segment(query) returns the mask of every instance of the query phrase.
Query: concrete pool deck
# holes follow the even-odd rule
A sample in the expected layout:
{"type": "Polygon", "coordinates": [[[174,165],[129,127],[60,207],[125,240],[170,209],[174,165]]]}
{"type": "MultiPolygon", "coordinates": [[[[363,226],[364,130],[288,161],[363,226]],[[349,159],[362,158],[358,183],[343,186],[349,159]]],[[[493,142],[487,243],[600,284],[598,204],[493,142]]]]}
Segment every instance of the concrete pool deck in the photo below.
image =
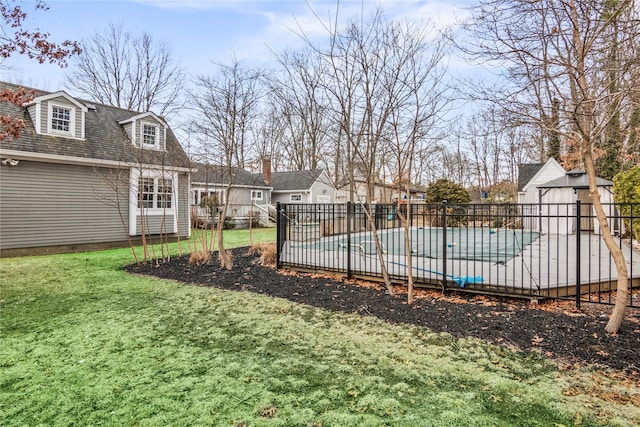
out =
{"type": "MultiPolygon", "coordinates": [[[[482,278],[481,283],[466,283],[464,289],[470,291],[536,297],[562,297],[576,295],[578,288],[577,250],[578,244],[576,235],[543,234],[524,247],[523,251],[504,262],[468,260],[464,259],[447,259],[446,263],[443,258],[412,257],[413,279],[421,285],[441,288],[446,265],[447,281],[447,289],[460,289],[459,285],[455,283],[454,278],[482,278]]],[[[600,235],[583,232],[580,237],[580,250],[579,293],[605,292],[616,289],[617,270],[600,235]]],[[[325,249],[311,246],[308,242],[286,241],[283,246],[280,259],[283,265],[298,269],[347,273],[348,267],[347,251],[330,244],[319,245],[325,249]]],[[[377,255],[352,248],[350,267],[353,276],[367,279],[380,280],[381,274],[380,262],[377,255]]],[[[626,243],[616,239],[624,254],[631,282],[629,287],[640,288],[640,252],[633,249],[626,243]]],[[[408,270],[406,257],[402,255],[386,254],[383,260],[392,279],[401,282],[406,279],[408,270]]]]}

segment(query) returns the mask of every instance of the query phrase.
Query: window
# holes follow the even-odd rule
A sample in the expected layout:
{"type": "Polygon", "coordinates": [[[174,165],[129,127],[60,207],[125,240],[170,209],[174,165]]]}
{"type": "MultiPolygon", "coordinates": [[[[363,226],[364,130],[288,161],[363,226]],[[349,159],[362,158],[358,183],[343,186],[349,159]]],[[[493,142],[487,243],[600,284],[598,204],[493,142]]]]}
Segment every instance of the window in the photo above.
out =
{"type": "Polygon", "coordinates": [[[51,131],[70,132],[71,130],[71,109],[55,106],[53,106],[51,110],[51,131]]]}
{"type": "Polygon", "coordinates": [[[139,188],[138,207],[149,208],[153,208],[154,204],[153,202],[155,191],[155,178],[142,178],[142,176],[139,180],[139,188]]]}
{"type": "Polygon", "coordinates": [[[213,198],[213,200],[217,200],[218,205],[223,203],[223,194],[224,194],[222,190],[194,190],[194,204],[199,206],[204,198],[207,197],[213,198]]]}
{"type": "Polygon", "coordinates": [[[251,193],[251,200],[263,200],[263,194],[262,190],[252,190],[251,193]]]}
{"type": "Polygon", "coordinates": [[[158,179],[158,191],[157,208],[172,208],[172,179],[158,179]]]}
{"type": "Polygon", "coordinates": [[[330,203],[331,199],[330,196],[322,195],[318,195],[317,198],[317,203],[330,203]]]}
{"type": "Polygon", "coordinates": [[[158,127],[153,125],[147,124],[143,124],[142,129],[142,141],[143,145],[148,146],[156,146],[158,141],[158,127]]]}
{"type": "Polygon", "coordinates": [[[290,195],[290,201],[293,202],[298,202],[302,201],[302,195],[300,194],[294,194],[290,195]]]}
{"type": "Polygon", "coordinates": [[[164,208],[172,208],[173,190],[173,183],[172,179],[168,179],[145,177],[140,177],[139,180],[138,209],[139,207],[151,209],[156,208],[162,209],[164,208]]]}

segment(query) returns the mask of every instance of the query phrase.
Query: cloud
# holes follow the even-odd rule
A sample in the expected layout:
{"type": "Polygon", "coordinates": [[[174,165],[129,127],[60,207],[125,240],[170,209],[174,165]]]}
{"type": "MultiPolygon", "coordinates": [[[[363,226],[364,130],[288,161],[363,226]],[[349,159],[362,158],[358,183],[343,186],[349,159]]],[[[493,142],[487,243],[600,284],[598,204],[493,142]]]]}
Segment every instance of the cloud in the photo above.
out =
{"type": "MultiPolygon", "coordinates": [[[[245,59],[252,62],[269,62],[273,56],[273,52],[279,53],[287,49],[298,49],[305,46],[305,38],[314,43],[321,43],[328,39],[330,29],[336,25],[336,14],[338,18],[338,25],[342,26],[355,18],[362,17],[366,20],[380,7],[385,15],[390,19],[405,19],[411,22],[432,21],[439,29],[453,25],[466,15],[466,11],[454,3],[441,1],[386,1],[380,2],[366,1],[341,1],[338,9],[336,1],[314,1],[246,2],[258,6],[252,12],[261,15],[264,25],[242,33],[234,40],[233,51],[238,59],[245,59]]],[[[244,3],[236,1],[231,3],[244,3]]]]}

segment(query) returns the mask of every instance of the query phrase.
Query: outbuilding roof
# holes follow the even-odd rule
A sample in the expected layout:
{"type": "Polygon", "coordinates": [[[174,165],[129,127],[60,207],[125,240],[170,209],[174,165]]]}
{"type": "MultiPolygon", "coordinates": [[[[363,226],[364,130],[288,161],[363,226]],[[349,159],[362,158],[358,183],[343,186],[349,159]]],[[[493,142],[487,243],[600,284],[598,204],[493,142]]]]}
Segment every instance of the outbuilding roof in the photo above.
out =
{"type": "MultiPolygon", "coordinates": [[[[567,172],[564,176],[537,186],[537,188],[549,189],[550,188],[565,188],[582,189],[589,188],[588,176],[584,170],[574,170],[567,172]]],[[[609,180],[597,177],[596,178],[596,183],[598,187],[609,187],[613,186],[613,182],[609,180]]]]}
{"type": "Polygon", "coordinates": [[[546,163],[529,163],[527,164],[522,164],[518,165],[518,174],[517,191],[523,191],[524,188],[545,164],[546,163]]]}

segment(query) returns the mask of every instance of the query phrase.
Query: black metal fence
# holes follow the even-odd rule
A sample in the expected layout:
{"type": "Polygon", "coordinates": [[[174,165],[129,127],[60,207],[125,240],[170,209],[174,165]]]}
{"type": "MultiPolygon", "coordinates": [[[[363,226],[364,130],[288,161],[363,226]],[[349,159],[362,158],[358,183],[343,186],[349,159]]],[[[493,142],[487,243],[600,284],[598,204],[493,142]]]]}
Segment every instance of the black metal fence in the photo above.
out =
{"type": "MultiPolygon", "coordinates": [[[[614,304],[616,295],[618,271],[602,236],[602,230],[591,204],[578,202],[572,203],[517,204],[424,204],[420,203],[374,204],[369,210],[366,204],[279,204],[277,208],[277,230],[278,266],[307,271],[337,272],[349,277],[382,280],[385,269],[392,282],[405,283],[410,274],[418,285],[443,289],[534,298],[550,298],[573,299],[578,306],[582,302],[614,304]]],[[[629,287],[628,306],[640,307],[640,247],[637,240],[640,233],[640,204],[603,204],[615,243],[624,256],[629,287]]]]}

